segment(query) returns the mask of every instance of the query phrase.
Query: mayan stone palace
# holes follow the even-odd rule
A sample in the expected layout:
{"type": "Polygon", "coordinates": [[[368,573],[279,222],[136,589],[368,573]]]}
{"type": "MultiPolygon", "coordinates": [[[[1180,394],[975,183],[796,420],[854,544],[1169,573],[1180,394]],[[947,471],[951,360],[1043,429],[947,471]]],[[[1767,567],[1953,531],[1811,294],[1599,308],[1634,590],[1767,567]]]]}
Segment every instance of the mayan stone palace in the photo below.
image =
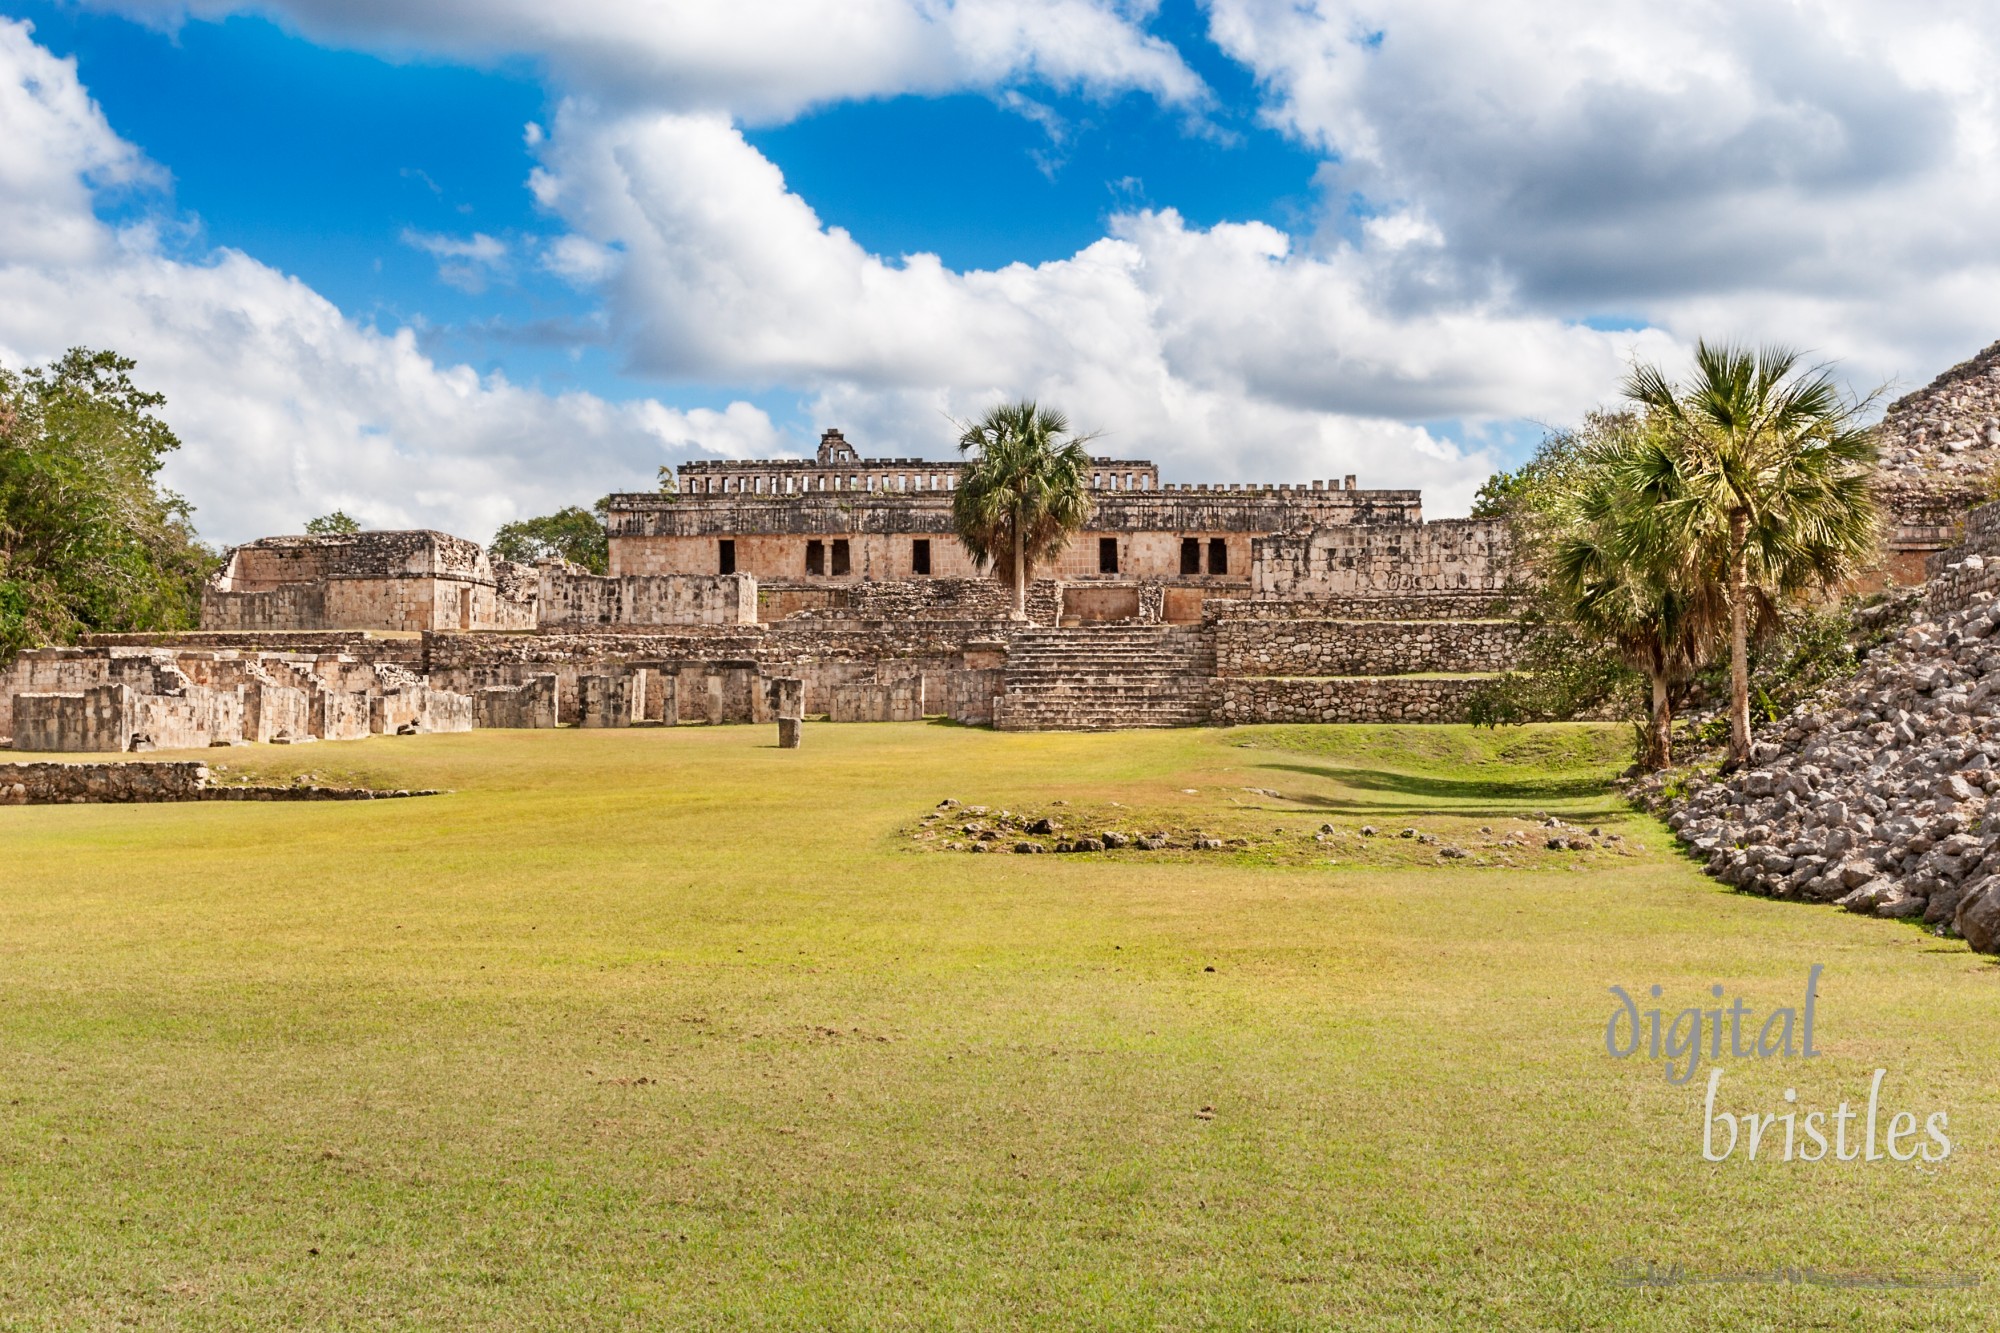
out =
{"type": "MultiPolygon", "coordinates": [[[[826,430],[812,459],[686,462],[672,490],[610,497],[606,576],[555,559],[530,566],[494,559],[476,542],[428,530],[266,538],[231,549],[204,592],[199,632],[88,637],[81,646],[28,651],[0,676],[0,733],[20,750],[117,751],[496,727],[599,727],[769,721],[778,711],[852,722],[946,718],[1003,729],[1090,729],[1251,722],[1460,721],[1479,682],[1514,665],[1522,643],[1506,526],[1497,520],[1424,520],[1418,491],[1362,489],[1353,476],[1268,485],[1165,482],[1151,461],[1098,457],[1091,468],[1092,518],[1027,589],[1025,620],[1013,616],[1011,591],[973,561],[953,531],[951,508],[959,467],[917,458],[866,458],[836,429],[826,430]]],[[[1957,528],[1937,518],[1957,497],[1936,495],[1928,458],[1884,477],[1895,523],[1884,577],[1912,582],[1950,555],[1957,528]]]]}

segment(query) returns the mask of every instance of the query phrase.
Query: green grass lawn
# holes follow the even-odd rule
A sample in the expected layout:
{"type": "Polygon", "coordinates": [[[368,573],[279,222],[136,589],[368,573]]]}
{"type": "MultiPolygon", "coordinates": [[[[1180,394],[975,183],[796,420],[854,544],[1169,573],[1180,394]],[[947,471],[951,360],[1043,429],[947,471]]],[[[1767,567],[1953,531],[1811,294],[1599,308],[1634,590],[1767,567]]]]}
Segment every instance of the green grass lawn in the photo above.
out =
{"type": "Polygon", "coordinates": [[[2000,1322],[1993,1269],[2000,966],[1908,926],[1735,895],[1706,880],[1608,789],[1626,738],[1620,730],[1284,727],[1097,735],[1000,734],[942,725],[808,726],[803,751],[777,751],[766,727],[479,733],[211,752],[236,775],[452,789],[417,801],[0,809],[0,1327],[575,1328],[1988,1328],[2000,1322]],[[1814,1061],[1722,1061],[1731,1111],[1865,1102],[1871,1071],[1885,1067],[1884,1110],[1947,1111],[1955,1152],[1944,1164],[1700,1159],[1703,1080],[1672,1086],[1658,1064],[1604,1053],[1611,984],[1680,1010],[1720,984],[1758,1007],[1799,1002],[1811,964],[1824,964],[1814,1061]],[[1108,827],[1198,829],[1241,842],[1221,850],[969,856],[921,837],[942,798],[1108,827]],[[1618,1286],[1623,1257],[1716,1272],[1801,1267],[1892,1276],[1966,1272],[1986,1286],[1917,1292],[1781,1285],[1618,1286]],[[1601,832],[1595,851],[1502,842],[1546,813],[1601,832]],[[1410,826],[1470,853],[1447,864],[1410,826]]]}

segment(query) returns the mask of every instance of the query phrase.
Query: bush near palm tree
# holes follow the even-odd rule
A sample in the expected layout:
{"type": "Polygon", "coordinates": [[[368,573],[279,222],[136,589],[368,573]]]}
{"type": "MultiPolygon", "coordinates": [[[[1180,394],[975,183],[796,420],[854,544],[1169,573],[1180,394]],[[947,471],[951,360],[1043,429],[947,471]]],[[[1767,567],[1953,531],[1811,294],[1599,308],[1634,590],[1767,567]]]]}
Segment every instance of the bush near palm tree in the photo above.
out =
{"type": "Polygon", "coordinates": [[[962,423],[958,448],[967,458],[953,501],[953,522],[962,545],[978,561],[991,564],[995,575],[1012,588],[1015,618],[1026,618],[1026,590],[1036,565],[1050,562],[1089,518],[1093,508],[1089,487],[1090,456],[1085,446],[1089,437],[1072,434],[1064,413],[1023,401],[997,406],[976,422],[962,423]]]}
{"type": "Polygon", "coordinates": [[[1859,417],[1867,404],[1842,394],[1827,367],[1804,367],[1797,352],[1783,348],[1750,348],[1698,342],[1693,374],[1678,385],[1652,365],[1636,366],[1625,385],[1626,396],[1642,408],[1653,445],[1634,458],[1627,477],[1637,493],[1635,519],[1651,532],[1643,540],[1676,553],[1683,585],[1706,579],[1720,583],[1726,596],[1730,669],[1730,768],[1748,762],[1750,743],[1748,652],[1752,620],[1770,623],[1783,603],[1837,588],[1871,563],[1877,548],[1877,511],[1869,486],[1875,447],[1859,417]]]}

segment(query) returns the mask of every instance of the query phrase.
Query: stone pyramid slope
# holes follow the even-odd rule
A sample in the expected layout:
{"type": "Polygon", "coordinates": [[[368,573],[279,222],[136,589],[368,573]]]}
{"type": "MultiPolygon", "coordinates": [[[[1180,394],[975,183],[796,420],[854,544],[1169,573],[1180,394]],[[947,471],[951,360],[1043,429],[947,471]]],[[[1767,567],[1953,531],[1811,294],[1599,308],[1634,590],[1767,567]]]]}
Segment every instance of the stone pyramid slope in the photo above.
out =
{"type": "Polygon", "coordinates": [[[1762,732],[1748,767],[1723,781],[1696,786],[1667,820],[1684,843],[1706,857],[1707,872],[1743,890],[1785,899],[1829,903],[1882,917],[1917,918],[1983,952],[2000,952],[2000,631],[2000,600],[1982,600],[1910,626],[1896,641],[1875,651],[1857,674],[1762,732]]]}
{"type": "Polygon", "coordinates": [[[1885,481],[1903,483],[1927,474],[1937,478],[1983,477],[2000,459],[2000,341],[1940,375],[1927,386],[1891,403],[1876,433],[1885,481]]]}
{"type": "Polygon", "coordinates": [[[1943,373],[1929,385],[1892,403],[1875,432],[1880,456],[1875,488],[1891,521],[1890,548],[1898,579],[1912,582],[1922,579],[1921,558],[1950,543],[1965,511],[1987,499],[2000,458],[2000,342],[1943,373]]]}

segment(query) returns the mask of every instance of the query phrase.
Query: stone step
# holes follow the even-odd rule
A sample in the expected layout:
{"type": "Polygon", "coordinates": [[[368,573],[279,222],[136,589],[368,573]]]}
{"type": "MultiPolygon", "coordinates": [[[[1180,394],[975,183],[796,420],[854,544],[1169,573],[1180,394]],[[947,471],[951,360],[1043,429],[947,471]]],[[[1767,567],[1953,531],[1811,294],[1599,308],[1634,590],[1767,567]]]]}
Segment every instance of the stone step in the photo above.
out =
{"type": "Polygon", "coordinates": [[[1212,640],[1198,628],[1149,625],[1116,625],[1027,630],[1010,641],[1003,691],[994,701],[994,725],[997,730],[1106,730],[1133,727],[1179,727],[1200,725],[1209,719],[1209,682],[1215,667],[1212,640]]]}

